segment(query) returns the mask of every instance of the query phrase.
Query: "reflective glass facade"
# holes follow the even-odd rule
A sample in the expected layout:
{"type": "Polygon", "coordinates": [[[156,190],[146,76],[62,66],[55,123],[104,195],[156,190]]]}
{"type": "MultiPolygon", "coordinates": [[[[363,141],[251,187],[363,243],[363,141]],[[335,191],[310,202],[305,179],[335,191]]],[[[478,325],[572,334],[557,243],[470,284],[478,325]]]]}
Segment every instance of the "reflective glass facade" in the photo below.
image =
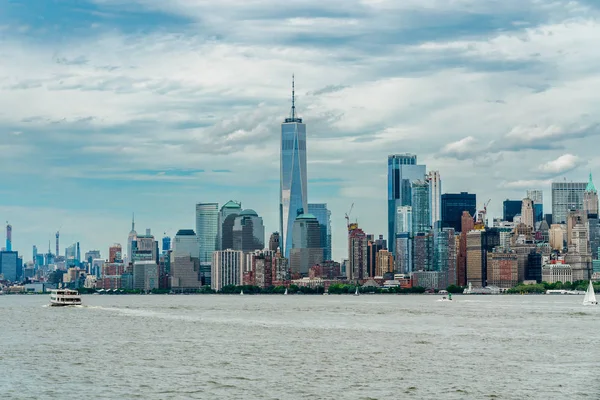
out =
{"type": "Polygon", "coordinates": [[[463,211],[468,211],[470,215],[475,215],[476,211],[476,196],[477,195],[465,192],[459,193],[446,193],[441,196],[441,205],[442,227],[447,228],[453,228],[457,232],[461,232],[462,219],[463,211]]]}
{"type": "Polygon", "coordinates": [[[218,230],[218,222],[219,212],[218,203],[198,203],[196,206],[196,234],[198,237],[200,244],[200,262],[211,262],[213,258],[212,256],[213,252],[217,250],[218,230]]]}
{"type": "Polygon", "coordinates": [[[281,245],[284,250],[284,256],[288,259],[292,246],[291,238],[294,222],[298,215],[304,213],[308,213],[307,192],[307,172],[306,149],[306,126],[300,118],[289,118],[282,124],[281,135],[280,181],[280,219],[281,245]]]}
{"type": "Polygon", "coordinates": [[[584,182],[554,182],[552,185],[552,206],[553,224],[559,224],[566,223],[568,212],[571,210],[583,210],[583,201],[584,193],[588,184],[584,182]]]}
{"type": "Polygon", "coordinates": [[[313,203],[308,205],[308,213],[314,215],[317,219],[319,223],[321,231],[321,245],[323,248],[323,260],[332,260],[331,235],[331,211],[327,207],[327,203],[313,203]]]}

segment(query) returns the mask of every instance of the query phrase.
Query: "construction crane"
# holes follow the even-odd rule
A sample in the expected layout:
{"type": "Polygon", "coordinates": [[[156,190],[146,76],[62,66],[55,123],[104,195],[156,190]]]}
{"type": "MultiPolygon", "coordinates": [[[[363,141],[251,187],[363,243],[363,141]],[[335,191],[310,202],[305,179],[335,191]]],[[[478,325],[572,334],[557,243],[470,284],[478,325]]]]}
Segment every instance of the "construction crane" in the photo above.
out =
{"type": "Polygon", "coordinates": [[[346,223],[347,221],[347,227],[349,231],[350,229],[350,216],[354,206],[354,204],[353,202],[349,210],[345,215],[346,223]]]}
{"type": "Polygon", "coordinates": [[[485,229],[487,222],[487,208],[490,202],[492,202],[490,198],[488,201],[484,203],[483,208],[484,209],[479,210],[477,214],[477,218],[475,224],[475,229],[481,230],[485,229]]]}

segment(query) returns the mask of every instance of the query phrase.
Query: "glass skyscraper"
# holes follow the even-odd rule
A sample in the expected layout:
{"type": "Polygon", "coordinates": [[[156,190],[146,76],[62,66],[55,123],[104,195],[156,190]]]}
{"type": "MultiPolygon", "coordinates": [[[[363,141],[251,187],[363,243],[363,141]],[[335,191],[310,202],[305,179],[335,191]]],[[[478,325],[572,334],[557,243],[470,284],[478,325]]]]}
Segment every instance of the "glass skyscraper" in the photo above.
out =
{"type": "MultiPolygon", "coordinates": [[[[388,156],[388,238],[391,242],[396,236],[396,233],[400,233],[396,228],[396,216],[398,207],[405,206],[412,206],[412,201],[411,186],[413,181],[420,180],[425,180],[426,172],[426,165],[417,165],[417,156],[413,154],[395,154],[388,156]]],[[[395,246],[391,246],[393,251],[395,252],[395,246]]]]}
{"type": "Polygon", "coordinates": [[[218,222],[219,212],[218,203],[198,203],[196,206],[196,235],[198,236],[200,245],[200,262],[211,262],[213,258],[213,252],[218,249],[217,243],[218,233],[218,222]]]}
{"type": "Polygon", "coordinates": [[[319,223],[321,231],[321,245],[323,248],[323,260],[325,261],[332,260],[332,252],[331,229],[331,211],[327,207],[327,203],[312,203],[308,205],[308,213],[314,215],[317,219],[319,223]]]}
{"type": "Polygon", "coordinates": [[[552,204],[553,224],[561,224],[566,223],[568,212],[574,210],[578,210],[583,211],[583,197],[588,183],[583,182],[552,182],[552,204]]]}
{"type": "Polygon", "coordinates": [[[307,192],[307,171],[306,148],[306,125],[296,115],[294,85],[292,82],[292,105],[290,117],[285,119],[281,126],[280,186],[280,233],[281,247],[284,251],[284,256],[288,259],[292,246],[292,234],[294,222],[297,216],[304,213],[308,213],[307,192]]]}
{"type": "Polygon", "coordinates": [[[446,193],[441,196],[441,204],[442,226],[444,228],[453,228],[457,232],[461,232],[462,224],[462,216],[464,211],[468,211],[471,216],[475,215],[476,211],[476,194],[462,192],[460,193],[446,193]]]}
{"type": "Polygon", "coordinates": [[[428,181],[417,180],[412,183],[412,228],[414,233],[425,233],[431,231],[430,196],[430,187],[428,181]]]}

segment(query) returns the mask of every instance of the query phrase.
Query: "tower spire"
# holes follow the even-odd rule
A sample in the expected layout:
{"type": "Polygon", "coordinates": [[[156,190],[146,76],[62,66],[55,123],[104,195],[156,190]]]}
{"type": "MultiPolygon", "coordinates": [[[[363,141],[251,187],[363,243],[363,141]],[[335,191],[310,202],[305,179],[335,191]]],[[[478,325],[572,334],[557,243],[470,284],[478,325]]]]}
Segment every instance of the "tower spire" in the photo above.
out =
{"type": "Polygon", "coordinates": [[[297,118],[295,116],[295,76],[293,73],[292,78],[292,103],[291,114],[291,118],[293,119],[297,118]]]}
{"type": "Polygon", "coordinates": [[[135,213],[132,213],[132,231],[133,231],[135,230],[134,225],[135,227],[134,214],[135,213]]]}

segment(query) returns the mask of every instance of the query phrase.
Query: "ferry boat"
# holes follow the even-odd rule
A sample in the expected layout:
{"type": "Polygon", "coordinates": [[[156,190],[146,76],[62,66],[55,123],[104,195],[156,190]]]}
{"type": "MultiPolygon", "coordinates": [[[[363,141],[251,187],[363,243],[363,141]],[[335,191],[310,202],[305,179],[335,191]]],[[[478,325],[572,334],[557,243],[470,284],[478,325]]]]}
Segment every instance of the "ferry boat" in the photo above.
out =
{"type": "Polygon", "coordinates": [[[50,300],[50,306],[58,306],[81,305],[82,303],[81,296],[77,290],[63,289],[55,289],[51,291],[50,300]]]}

